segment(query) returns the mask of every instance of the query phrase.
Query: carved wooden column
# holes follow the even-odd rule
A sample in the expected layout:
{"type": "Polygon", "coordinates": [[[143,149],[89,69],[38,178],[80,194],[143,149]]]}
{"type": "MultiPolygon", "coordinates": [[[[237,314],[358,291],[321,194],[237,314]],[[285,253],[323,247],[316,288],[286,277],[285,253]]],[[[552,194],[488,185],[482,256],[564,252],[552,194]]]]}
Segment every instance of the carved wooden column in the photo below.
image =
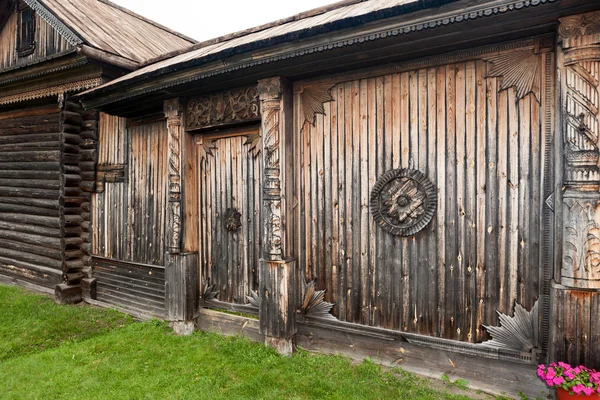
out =
{"type": "Polygon", "coordinates": [[[562,146],[562,182],[557,186],[563,190],[557,192],[557,215],[561,245],[557,254],[557,265],[552,293],[553,309],[552,333],[550,347],[550,358],[576,364],[584,363],[589,367],[600,367],[600,355],[596,348],[600,343],[600,246],[600,121],[599,117],[600,101],[600,12],[593,12],[560,19],[559,36],[560,48],[558,52],[561,128],[563,137],[562,146]]]}
{"type": "Polygon", "coordinates": [[[293,341],[296,330],[295,286],[296,264],[292,257],[292,204],[294,183],[292,169],[293,139],[291,87],[280,77],[259,81],[258,88],[262,110],[262,120],[261,125],[263,140],[263,201],[262,213],[263,223],[263,249],[259,268],[260,322],[261,333],[265,335],[266,344],[274,347],[282,354],[291,355],[293,351],[293,341]]]}
{"type": "Polygon", "coordinates": [[[185,160],[183,109],[178,98],[164,101],[164,112],[167,119],[168,137],[168,165],[169,181],[168,194],[169,198],[168,209],[166,263],[166,308],[167,318],[171,323],[176,333],[183,334],[190,334],[194,331],[195,321],[198,312],[199,288],[198,254],[194,253],[185,253],[183,249],[182,240],[184,225],[183,217],[184,191],[184,172],[183,167],[185,160]]]}

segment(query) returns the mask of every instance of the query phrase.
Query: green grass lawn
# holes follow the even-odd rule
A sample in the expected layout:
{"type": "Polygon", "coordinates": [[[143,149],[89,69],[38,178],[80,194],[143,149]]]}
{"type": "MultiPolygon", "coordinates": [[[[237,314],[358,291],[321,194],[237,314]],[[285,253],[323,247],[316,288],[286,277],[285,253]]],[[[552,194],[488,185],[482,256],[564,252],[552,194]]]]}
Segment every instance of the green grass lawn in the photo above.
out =
{"type": "Polygon", "coordinates": [[[310,354],[301,350],[294,358],[282,357],[260,344],[252,343],[242,338],[227,338],[212,334],[198,332],[188,337],[175,336],[162,321],[135,322],[130,318],[114,311],[82,306],[56,306],[51,299],[11,287],[0,286],[0,399],[306,399],[466,399],[470,398],[431,388],[431,382],[398,370],[388,371],[368,361],[355,366],[346,358],[310,354]]]}

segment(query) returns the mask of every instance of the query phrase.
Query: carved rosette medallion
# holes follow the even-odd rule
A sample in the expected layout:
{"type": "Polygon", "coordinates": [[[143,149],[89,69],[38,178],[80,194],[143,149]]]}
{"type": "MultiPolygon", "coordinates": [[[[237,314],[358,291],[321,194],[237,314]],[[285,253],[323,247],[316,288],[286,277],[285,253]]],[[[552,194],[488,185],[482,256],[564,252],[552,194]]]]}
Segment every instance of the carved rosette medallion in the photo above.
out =
{"type": "Polygon", "coordinates": [[[371,193],[370,207],[375,221],[385,230],[395,235],[402,236],[411,236],[420,231],[430,222],[437,208],[437,194],[434,185],[424,174],[416,170],[408,169],[396,169],[386,173],[377,181],[371,193]]]}
{"type": "Polygon", "coordinates": [[[187,129],[199,129],[247,121],[258,120],[260,117],[260,105],[257,87],[252,87],[232,90],[192,99],[188,102],[187,111],[187,129]]]}
{"type": "Polygon", "coordinates": [[[231,209],[227,209],[224,215],[224,224],[226,229],[231,232],[236,232],[242,225],[241,219],[242,215],[239,211],[234,208],[229,208],[231,209]]]}

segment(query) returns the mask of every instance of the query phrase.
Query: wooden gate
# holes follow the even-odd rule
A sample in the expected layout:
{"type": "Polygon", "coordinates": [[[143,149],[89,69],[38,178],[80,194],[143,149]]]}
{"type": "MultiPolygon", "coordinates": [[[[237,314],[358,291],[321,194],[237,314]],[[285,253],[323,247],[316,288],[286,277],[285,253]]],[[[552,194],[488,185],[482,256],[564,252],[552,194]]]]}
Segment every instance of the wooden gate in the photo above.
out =
{"type": "Polygon", "coordinates": [[[210,280],[210,284],[216,284],[215,289],[219,291],[218,300],[231,303],[244,304],[249,291],[258,289],[258,277],[257,270],[260,253],[261,240],[260,233],[260,186],[262,169],[260,136],[257,129],[247,130],[239,130],[224,134],[206,134],[197,137],[198,162],[199,168],[199,247],[201,280],[210,280]]]}

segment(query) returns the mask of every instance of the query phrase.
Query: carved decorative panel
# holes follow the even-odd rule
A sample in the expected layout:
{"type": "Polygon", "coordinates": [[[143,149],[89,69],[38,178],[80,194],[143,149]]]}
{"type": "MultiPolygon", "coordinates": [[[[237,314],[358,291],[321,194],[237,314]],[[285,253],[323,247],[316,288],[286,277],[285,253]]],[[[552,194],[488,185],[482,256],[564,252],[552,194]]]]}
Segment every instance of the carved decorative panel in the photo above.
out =
{"type": "Polygon", "coordinates": [[[562,272],[562,283],[567,286],[594,288],[600,288],[600,199],[591,200],[579,198],[566,198],[564,206],[564,225],[562,272]]]}
{"type": "Polygon", "coordinates": [[[537,301],[529,312],[518,303],[515,304],[514,316],[512,317],[499,312],[500,327],[488,326],[483,326],[491,335],[493,339],[485,342],[481,344],[482,346],[507,350],[512,350],[526,353],[533,352],[540,348],[539,339],[539,312],[538,303],[537,301]]]}
{"type": "Polygon", "coordinates": [[[302,110],[304,121],[307,121],[314,126],[316,115],[319,114],[325,114],[324,103],[335,101],[330,93],[333,86],[331,83],[319,83],[306,86],[300,85],[294,92],[300,94],[302,105],[302,110]]]}
{"type": "Polygon", "coordinates": [[[232,90],[192,99],[188,102],[187,111],[187,129],[198,129],[211,127],[246,121],[258,120],[260,117],[260,106],[257,87],[252,87],[232,90]]]}
{"type": "Polygon", "coordinates": [[[374,218],[383,229],[395,235],[404,236],[410,236],[422,230],[431,220],[436,210],[437,204],[437,194],[434,186],[426,176],[417,170],[407,169],[396,169],[386,173],[377,181],[372,191],[370,200],[371,210],[374,218]]]}

